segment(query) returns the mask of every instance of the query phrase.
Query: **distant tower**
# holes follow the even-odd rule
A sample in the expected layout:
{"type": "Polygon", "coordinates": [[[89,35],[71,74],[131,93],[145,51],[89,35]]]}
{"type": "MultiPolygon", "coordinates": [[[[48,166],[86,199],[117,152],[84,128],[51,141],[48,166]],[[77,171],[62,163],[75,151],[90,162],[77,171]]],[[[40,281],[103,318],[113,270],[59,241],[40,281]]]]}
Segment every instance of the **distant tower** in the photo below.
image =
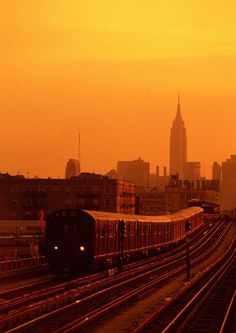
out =
{"type": "Polygon", "coordinates": [[[78,160],[76,159],[69,159],[66,166],[65,178],[68,179],[70,179],[72,177],[76,177],[80,175],[81,171],[80,154],[80,132],[78,135],[78,160]]]}
{"type": "Polygon", "coordinates": [[[236,176],[235,178],[236,172],[236,155],[231,155],[231,157],[226,160],[227,161],[222,162],[222,172],[221,176],[222,178],[220,190],[221,204],[221,210],[224,211],[229,211],[233,208],[235,212],[236,206],[236,176]]]}
{"type": "Polygon", "coordinates": [[[179,93],[178,96],[177,113],[172,125],[170,139],[170,175],[172,175],[178,173],[180,179],[184,179],[184,174],[185,164],[187,160],[187,138],[185,125],[183,120],[182,119],[181,115],[180,102],[179,93]]]}
{"type": "Polygon", "coordinates": [[[80,133],[78,133],[78,155],[79,169],[79,175],[81,172],[81,157],[80,142],[80,133]]]}
{"type": "Polygon", "coordinates": [[[212,179],[215,180],[221,180],[221,167],[219,163],[215,161],[213,164],[212,169],[212,179]]]}
{"type": "Polygon", "coordinates": [[[138,160],[130,161],[118,161],[117,164],[117,177],[118,179],[127,180],[133,182],[136,186],[141,187],[148,187],[149,185],[150,164],[148,162],[144,162],[141,158],[136,159],[138,160]]]}
{"type": "Polygon", "coordinates": [[[74,159],[69,159],[66,166],[65,178],[67,179],[71,179],[70,178],[79,176],[80,172],[80,165],[78,160],[74,159]]]}

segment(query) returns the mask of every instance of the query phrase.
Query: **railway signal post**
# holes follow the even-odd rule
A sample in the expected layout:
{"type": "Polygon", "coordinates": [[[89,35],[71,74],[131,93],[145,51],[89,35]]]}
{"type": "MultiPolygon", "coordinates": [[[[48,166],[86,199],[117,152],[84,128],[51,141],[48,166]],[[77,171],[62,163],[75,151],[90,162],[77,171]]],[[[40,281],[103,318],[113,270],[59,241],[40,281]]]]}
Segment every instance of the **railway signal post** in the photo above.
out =
{"type": "Polygon", "coordinates": [[[120,250],[119,253],[120,251],[119,260],[119,269],[122,270],[124,258],[124,235],[126,231],[126,224],[124,220],[120,220],[122,221],[119,221],[119,246],[120,250]]]}
{"type": "Polygon", "coordinates": [[[190,256],[189,249],[190,237],[191,225],[191,221],[189,220],[188,219],[185,223],[186,243],[186,280],[190,280],[191,276],[191,272],[190,271],[191,267],[190,256]]]}

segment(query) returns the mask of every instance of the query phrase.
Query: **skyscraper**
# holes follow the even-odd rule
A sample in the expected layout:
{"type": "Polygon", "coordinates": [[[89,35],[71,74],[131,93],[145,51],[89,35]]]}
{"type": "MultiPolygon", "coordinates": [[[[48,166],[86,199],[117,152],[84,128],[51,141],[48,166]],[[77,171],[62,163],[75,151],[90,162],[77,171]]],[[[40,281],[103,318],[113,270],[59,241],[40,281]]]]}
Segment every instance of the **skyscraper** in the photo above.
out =
{"type": "Polygon", "coordinates": [[[80,133],[78,133],[78,160],[76,159],[69,159],[66,166],[65,177],[66,179],[70,179],[70,178],[79,176],[81,172],[81,165],[80,148],[80,133]]]}
{"type": "Polygon", "coordinates": [[[170,175],[172,175],[178,173],[180,179],[184,179],[184,174],[185,164],[187,160],[187,142],[186,129],[184,123],[183,119],[182,121],[181,113],[179,95],[178,96],[177,113],[172,125],[170,139],[170,175]]]}
{"type": "Polygon", "coordinates": [[[213,164],[212,169],[212,179],[215,180],[221,180],[221,167],[219,163],[215,161],[213,164]]]}
{"type": "Polygon", "coordinates": [[[227,161],[222,162],[222,180],[220,190],[221,204],[221,208],[223,211],[228,210],[235,209],[236,207],[236,155],[231,155],[231,157],[226,160],[227,161]]]}
{"type": "Polygon", "coordinates": [[[71,179],[70,178],[79,176],[80,172],[80,164],[79,160],[73,159],[69,159],[66,166],[65,178],[67,179],[71,179]]]}
{"type": "Polygon", "coordinates": [[[130,161],[118,161],[117,164],[117,175],[118,179],[128,180],[129,181],[133,182],[136,186],[141,187],[148,187],[149,185],[149,180],[150,166],[148,162],[144,162],[141,158],[136,159],[138,160],[130,161]]]}
{"type": "Polygon", "coordinates": [[[199,162],[187,162],[185,163],[184,174],[184,178],[191,181],[198,180],[201,178],[201,163],[199,162]]]}

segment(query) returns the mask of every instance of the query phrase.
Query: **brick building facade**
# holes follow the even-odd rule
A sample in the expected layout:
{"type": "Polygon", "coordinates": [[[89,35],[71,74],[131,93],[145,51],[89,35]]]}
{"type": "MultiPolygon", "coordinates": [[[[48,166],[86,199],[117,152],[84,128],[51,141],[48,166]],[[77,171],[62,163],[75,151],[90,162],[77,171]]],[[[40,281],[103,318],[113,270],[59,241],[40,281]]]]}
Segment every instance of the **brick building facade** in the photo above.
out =
{"type": "Polygon", "coordinates": [[[96,174],[82,173],[79,177],[68,179],[41,179],[37,178],[31,179],[24,178],[23,176],[11,176],[7,174],[0,174],[0,220],[9,220],[26,219],[33,220],[38,219],[41,211],[46,215],[51,212],[63,208],[76,208],[124,213],[131,214],[135,214],[135,201],[134,184],[127,181],[112,179],[96,174]]]}

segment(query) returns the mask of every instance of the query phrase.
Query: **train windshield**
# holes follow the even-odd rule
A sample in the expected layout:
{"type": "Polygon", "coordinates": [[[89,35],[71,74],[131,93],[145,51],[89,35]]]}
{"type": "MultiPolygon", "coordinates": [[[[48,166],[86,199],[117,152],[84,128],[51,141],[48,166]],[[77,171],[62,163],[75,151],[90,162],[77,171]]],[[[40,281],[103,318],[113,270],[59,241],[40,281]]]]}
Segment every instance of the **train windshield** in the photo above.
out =
{"type": "Polygon", "coordinates": [[[74,235],[75,233],[75,224],[72,222],[65,222],[64,227],[64,235],[67,236],[74,235]]]}

